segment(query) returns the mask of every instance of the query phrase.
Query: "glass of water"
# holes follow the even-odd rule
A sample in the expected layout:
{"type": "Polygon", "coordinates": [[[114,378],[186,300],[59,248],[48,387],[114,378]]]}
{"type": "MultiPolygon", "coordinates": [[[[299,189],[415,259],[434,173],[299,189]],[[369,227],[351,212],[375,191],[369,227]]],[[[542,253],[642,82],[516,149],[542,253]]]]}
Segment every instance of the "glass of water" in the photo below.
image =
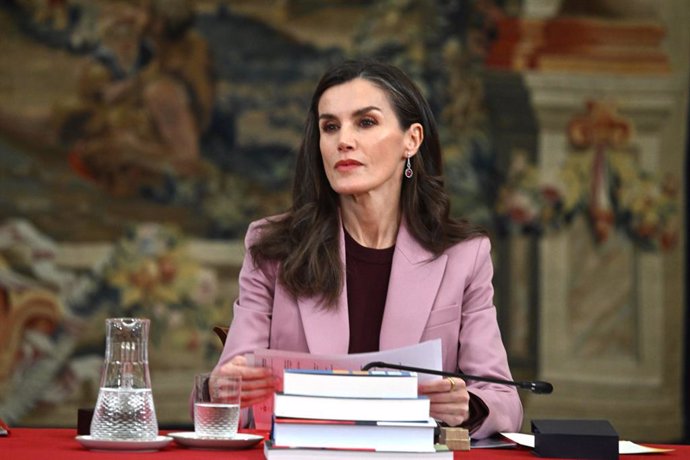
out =
{"type": "Polygon", "coordinates": [[[240,412],[241,376],[216,375],[209,373],[195,375],[194,427],[195,433],[198,437],[221,438],[233,438],[237,433],[240,412]]]}

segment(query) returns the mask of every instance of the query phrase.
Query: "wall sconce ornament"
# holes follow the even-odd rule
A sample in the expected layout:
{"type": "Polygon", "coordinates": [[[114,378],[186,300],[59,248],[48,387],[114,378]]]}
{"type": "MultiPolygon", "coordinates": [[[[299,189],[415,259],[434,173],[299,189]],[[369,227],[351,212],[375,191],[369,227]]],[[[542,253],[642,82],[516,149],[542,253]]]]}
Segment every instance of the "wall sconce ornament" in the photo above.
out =
{"type": "Polygon", "coordinates": [[[642,248],[668,250],[674,247],[678,241],[679,222],[677,197],[680,187],[678,178],[670,173],[660,178],[652,172],[642,170],[631,146],[634,135],[633,123],[618,114],[614,104],[607,101],[587,101],[585,112],[574,116],[568,124],[566,134],[571,148],[553,180],[544,179],[544,173],[528,161],[525,152],[514,155],[504,183],[499,191],[496,207],[500,229],[540,234],[562,228],[578,215],[583,214],[588,217],[595,240],[601,243],[606,242],[615,228],[621,229],[642,248]]]}

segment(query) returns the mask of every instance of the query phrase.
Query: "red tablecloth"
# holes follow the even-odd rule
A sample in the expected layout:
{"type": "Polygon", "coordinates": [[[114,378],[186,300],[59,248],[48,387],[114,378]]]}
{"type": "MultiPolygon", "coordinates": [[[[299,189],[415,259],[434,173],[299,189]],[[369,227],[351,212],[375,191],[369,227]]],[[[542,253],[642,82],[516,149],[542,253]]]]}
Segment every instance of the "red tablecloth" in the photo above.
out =
{"type": "MultiPolygon", "coordinates": [[[[174,441],[160,451],[147,453],[135,452],[93,452],[84,448],[75,439],[76,429],[26,428],[12,428],[9,437],[0,437],[0,460],[34,460],[39,459],[55,460],[88,458],[92,460],[123,459],[140,459],[153,455],[157,459],[196,459],[255,460],[264,459],[262,443],[248,450],[213,450],[191,449],[179,445],[174,441]]],[[[469,452],[455,452],[454,459],[496,459],[521,458],[534,460],[536,458],[529,449],[520,447],[507,449],[474,449],[469,452]]],[[[659,446],[660,447],[673,448],[674,452],[651,455],[628,455],[620,457],[626,460],[653,460],[690,459],[690,445],[659,446]]],[[[264,434],[266,433],[253,431],[252,433],[264,434]]]]}

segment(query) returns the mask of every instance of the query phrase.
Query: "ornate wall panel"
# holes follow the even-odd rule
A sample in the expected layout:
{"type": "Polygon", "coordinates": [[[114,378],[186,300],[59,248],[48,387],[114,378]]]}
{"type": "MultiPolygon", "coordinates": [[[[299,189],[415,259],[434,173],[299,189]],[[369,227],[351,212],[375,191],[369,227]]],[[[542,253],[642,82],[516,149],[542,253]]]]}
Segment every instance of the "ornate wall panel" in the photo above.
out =
{"type": "MultiPolygon", "coordinates": [[[[632,237],[640,235],[620,226],[620,214],[626,196],[610,192],[611,184],[601,196],[618,202],[597,201],[597,181],[618,181],[620,190],[625,188],[625,168],[613,165],[621,155],[628,157],[626,164],[636,171],[650,171],[679,176],[671,165],[679,163],[663,149],[666,125],[682,89],[674,79],[666,77],[629,77],[624,81],[608,76],[526,74],[526,82],[532,92],[534,109],[540,122],[538,167],[546,178],[562,177],[563,166],[575,156],[587,154],[573,150],[571,132],[573,120],[582,120],[587,106],[597,105],[607,112],[606,122],[611,137],[611,125],[616,123],[629,128],[630,142],[616,153],[611,143],[599,151],[590,145],[589,159],[582,168],[590,174],[583,178],[589,194],[589,210],[576,216],[566,228],[543,236],[539,244],[538,296],[539,312],[539,376],[553,382],[558,390],[550,398],[529,398],[528,413],[555,416],[608,418],[624,436],[651,439],[671,439],[680,436],[682,389],[678,370],[682,361],[681,351],[675,345],[683,333],[681,322],[669,329],[669,320],[682,310],[682,304],[674,303],[676,293],[667,291],[671,279],[675,290],[682,287],[682,274],[668,270],[674,252],[650,251],[632,237]],[[614,219],[608,223],[600,216],[608,210],[614,219]],[[607,166],[604,175],[598,174],[599,160],[607,166]]],[[[602,124],[601,118],[589,111],[590,121],[602,124]]]]}

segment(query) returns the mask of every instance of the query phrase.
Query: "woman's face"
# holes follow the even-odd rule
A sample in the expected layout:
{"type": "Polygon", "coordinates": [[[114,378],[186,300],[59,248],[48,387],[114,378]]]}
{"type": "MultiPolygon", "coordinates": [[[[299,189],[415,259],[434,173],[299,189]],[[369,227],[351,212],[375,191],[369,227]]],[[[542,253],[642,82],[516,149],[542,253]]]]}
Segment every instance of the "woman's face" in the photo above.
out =
{"type": "Polygon", "coordinates": [[[332,188],[341,195],[360,195],[369,193],[384,194],[385,199],[399,199],[405,161],[408,156],[415,154],[423,137],[421,124],[416,123],[403,132],[393,108],[385,92],[366,79],[358,78],[327,89],[320,98],[318,108],[320,148],[326,175],[332,188]]]}

